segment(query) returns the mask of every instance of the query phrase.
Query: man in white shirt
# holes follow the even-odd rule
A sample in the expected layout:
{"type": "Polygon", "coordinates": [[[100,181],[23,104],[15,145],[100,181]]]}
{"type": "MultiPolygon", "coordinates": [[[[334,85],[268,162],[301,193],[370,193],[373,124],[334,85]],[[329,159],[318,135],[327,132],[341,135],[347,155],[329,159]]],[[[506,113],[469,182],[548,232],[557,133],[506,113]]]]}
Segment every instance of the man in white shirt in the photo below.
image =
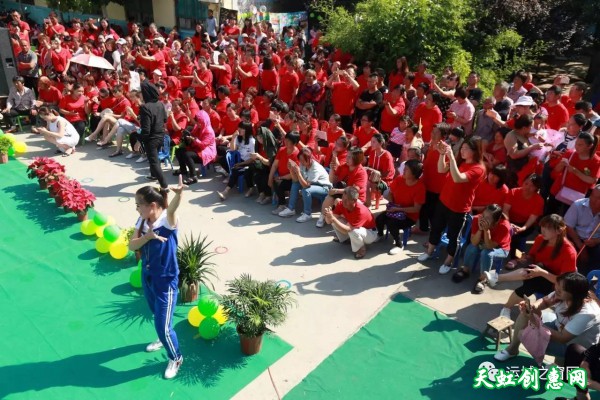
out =
{"type": "Polygon", "coordinates": [[[2,110],[2,116],[9,128],[5,131],[8,133],[16,131],[16,126],[13,121],[13,118],[20,115],[30,115],[32,107],[34,106],[36,100],[34,92],[29,88],[25,87],[24,82],[24,78],[20,76],[13,77],[13,83],[14,87],[10,89],[9,96],[8,96],[6,108],[2,110]]]}
{"type": "Polygon", "coordinates": [[[205,21],[205,28],[207,33],[208,33],[211,43],[215,42],[217,38],[217,28],[218,24],[216,18],[214,18],[213,11],[214,10],[210,9],[208,11],[208,17],[205,21]]]}
{"type": "Polygon", "coordinates": [[[600,229],[597,229],[600,224],[600,185],[596,185],[593,190],[589,198],[585,198],[575,201],[569,208],[564,218],[567,228],[567,234],[570,241],[574,244],[578,251],[583,250],[578,258],[578,271],[585,275],[591,270],[596,269],[600,269],[600,229]]]}

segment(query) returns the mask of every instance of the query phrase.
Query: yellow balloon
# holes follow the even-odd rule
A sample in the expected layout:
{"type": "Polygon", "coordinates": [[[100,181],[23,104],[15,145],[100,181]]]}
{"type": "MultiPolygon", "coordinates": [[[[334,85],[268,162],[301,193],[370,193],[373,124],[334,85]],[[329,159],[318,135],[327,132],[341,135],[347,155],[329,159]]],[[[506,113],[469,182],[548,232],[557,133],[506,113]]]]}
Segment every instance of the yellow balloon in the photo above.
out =
{"type": "Polygon", "coordinates": [[[88,220],[82,222],[81,227],[81,231],[84,235],[91,236],[89,235],[94,235],[97,228],[97,227],[93,221],[93,220],[88,219],[88,220]]]}
{"type": "Polygon", "coordinates": [[[199,326],[201,322],[205,317],[204,316],[200,314],[198,307],[194,306],[196,307],[191,308],[188,313],[188,322],[194,327],[199,327],[199,326]]]}
{"type": "Polygon", "coordinates": [[[120,241],[115,241],[117,242],[112,243],[110,247],[110,255],[114,258],[118,260],[122,259],[126,257],[129,251],[128,247],[125,243],[120,241]]]}
{"type": "Polygon", "coordinates": [[[97,226],[95,233],[98,238],[103,238],[103,232],[105,227],[109,225],[103,225],[101,226],[97,226]]]}
{"type": "Polygon", "coordinates": [[[97,251],[104,254],[104,253],[108,253],[110,248],[111,243],[107,241],[103,237],[99,237],[101,238],[97,239],[95,247],[97,251]]]}
{"type": "Polygon", "coordinates": [[[24,153],[27,151],[27,147],[26,143],[22,142],[15,142],[13,145],[15,152],[20,153],[24,153]]]}
{"type": "Polygon", "coordinates": [[[220,325],[226,324],[224,323],[227,322],[227,316],[226,316],[222,305],[219,305],[217,312],[213,316],[217,321],[219,324],[220,325]]]}

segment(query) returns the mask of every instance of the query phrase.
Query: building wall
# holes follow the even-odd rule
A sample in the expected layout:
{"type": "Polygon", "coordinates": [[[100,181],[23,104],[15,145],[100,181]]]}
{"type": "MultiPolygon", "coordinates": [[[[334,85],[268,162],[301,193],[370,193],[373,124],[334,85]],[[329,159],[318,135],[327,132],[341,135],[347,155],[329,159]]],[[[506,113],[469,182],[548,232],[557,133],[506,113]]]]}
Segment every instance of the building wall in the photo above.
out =
{"type": "Polygon", "coordinates": [[[125,10],[123,6],[115,3],[110,2],[106,7],[107,17],[110,19],[126,21],[127,20],[125,10]]]}
{"type": "Polygon", "coordinates": [[[174,0],[152,0],[153,13],[154,17],[154,21],[157,26],[164,26],[168,29],[176,25],[175,10],[174,0]]]}

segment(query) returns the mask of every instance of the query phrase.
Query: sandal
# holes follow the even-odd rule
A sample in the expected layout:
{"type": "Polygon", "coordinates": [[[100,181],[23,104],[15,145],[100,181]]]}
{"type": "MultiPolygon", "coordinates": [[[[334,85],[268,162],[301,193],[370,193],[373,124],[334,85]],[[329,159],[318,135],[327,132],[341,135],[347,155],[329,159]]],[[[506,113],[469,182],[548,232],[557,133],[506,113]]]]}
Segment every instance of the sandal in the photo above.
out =
{"type": "Polygon", "coordinates": [[[484,281],[478,281],[475,285],[471,292],[473,294],[482,294],[485,289],[485,285],[484,281]]]}
{"type": "Polygon", "coordinates": [[[363,249],[358,249],[360,250],[356,252],[354,256],[356,260],[357,259],[363,259],[366,253],[366,248],[361,248],[363,249]]]}
{"type": "Polygon", "coordinates": [[[62,152],[62,157],[67,157],[71,155],[71,153],[65,153],[67,152],[63,153],[62,152]]]}
{"type": "Polygon", "coordinates": [[[123,153],[122,151],[118,151],[118,152],[113,153],[108,156],[112,158],[114,157],[116,157],[124,154],[123,153]]]}
{"type": "Polygon", "coordinates": [[[198,182],[198,179],[195,177],[190,177],[192,178],[188,178],[184,180],[183,179],[183,183],[186,185],[189,185],[194,184],[198,182]]]}
{"type": "Polygon", "coordinates": [[[452,277],[452,281],[456,283],[460,283],[461,282],[470,276],[470,273],[467,272],[463,269],[459,269],[452,277]]]}
{"type": "Polygon", "coordinates": [[[505,266],[504,267],[505,270],[511,271],[516,269],[518,265],[516,260],[512,260],[508,262],[507,262],[505,266]]]}

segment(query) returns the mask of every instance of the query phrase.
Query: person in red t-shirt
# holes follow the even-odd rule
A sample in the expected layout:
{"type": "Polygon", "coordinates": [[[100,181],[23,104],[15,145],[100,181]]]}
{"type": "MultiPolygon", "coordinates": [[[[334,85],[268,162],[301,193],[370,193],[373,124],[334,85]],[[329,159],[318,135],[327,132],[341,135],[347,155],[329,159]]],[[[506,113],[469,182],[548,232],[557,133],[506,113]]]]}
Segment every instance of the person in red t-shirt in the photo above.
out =
{"type": "Polygon", "coordinates": [[[210,63],[209,67],[213,72],[214,76],[217,81],[217,88],[224,86],[228,88],[230,87],[232,78],[232,70],[231,65],[228,64],[228,59],[226,53],[219,53],[218,60],[218,64],[210,63]]]}
{"type": "Polygon", "coordinates": [[[272,164],[268,180],[268,186],[272,188],[277,195],[278,205],[276,209],[272,211],[272,214],[277,215],[285,209],[286,200],[285,193],[291,189],[292,182],[291,175],[288,164],[288,160],[294,160],[297,164],[299,151],[296,146],[301,138],[297,132],[289,132],[286,136],[284,141],[285,145],[279,149],[272,164]]]}
{"type": "Polygon", "coordinates": [[[286,55],[284,59],[285,65],[286,66],[285,71],[280,71],[280,78],[278,98],[290,106],[295,98],[300,84],[300,80],[297,74],[294,69],[293,64],[293,60],[290,55],[286,55]]]}
{"type": "Polygon", "coordinates": [[[202,109],[209,115],[210,122],[214,132],[219,133],[221,128],[221,119],[219,114],[213,107],[213,99],[206,98],[201,104],[202,109]]]}
{"type": "Polygon", "coordinates": [[[340,115],[342,120],[341,125],[345,132],[353,132],[353,120],[352,122],[356,99],[359,93],[359,85],[354,78],[356,73],[353,67],[346,70],[337,70],[332,74],[325,84],[325,86],[330,88],[332,92],[331,97],[331,101],[333,108],[333,112],[340,115]]]}
{"type": "Polygon", "coordinates": [[[551,86],[546,92],[546,102],[541,105],[548,111],[548,118],[546,124],[547,128],[558,130],[566,125],[566,124],[569,119],[569,113],[566,107],[560,102],[560,97],[563,89],[557,86],[551,86]]]}
{"type": "Polygon", "coordinates": [[[245,94],[250,87],[259,88],[259,70],[258,66],[255,62],[255,56],[254,51],[245,51],[244,61],[241,65],[237,59],[234,62],[234,68],[240,77],[241,81],[241,91],[245,94]]]}
{"type": "Polygon", "coordinates": [[[356,129],[351,137],[351,142],[353,146],[360,147],[365,153],[370,148],[371,144],[371,139],[375,134],[379,133],[376,128],[373,127],[374,115],[370,110],[361,117],[360,122],[360,126],[356,129]]]}
{"type": "Polygon", "coordinates": [[[63,117],[73,125],[81,137],[84,133],[86,120],[87,117],[85,111],[86,98],[83,94],[84,90],[81,84],[75,83],[70,94],[65,96],[60,100],[59,107],[59,111],[63,117]]]}
{"type": "Polygon", "coordinates": [[[466,218],[466,214],[470,211],[477,187],[485,177],[485,167],[482,161],[482,146],[480,137],[470,137],[463,142],[457,161],[455,158],[451,146],[444,142],[438,142],[438,150],[440,154],[438,162],[438,170],[450,172],[442,190],[432,223],[432,228],[430,233],[427,251],[420,255],[418,259],[422,262],[429,259],[440,242],[442,233],[447,229],[448,244],[447,249],[448,255],[438,271],[441,275],[449,272],[457,249],[458,237],[463,228],[466,218]]]}
{"type": "Polygon", "coordinates": [[[359,192],[357,188],[353,186],[349,186],[342,190],[342,198],[335,201],[333,209],[329,207],[325,208],[323,212],[326,223],[331,224],[336,234],[334,241],[342,243],[349,239],[351,244],[351,248],[356,259],[362,259],[366,253],[366,245],[376,242],[378,238],[376,227],[375,219],[370,211],[359,199],[359,192]]]}
{"type": "Polygon", "coordinates": [[[189,121],[194,121],[195,116],[200,110],[199,106],[195,100],[195,90],[192,86],[183,91],[182,102],[182,108],[188,117],[189,121]]]}
{"type": "Polygon", "coordinates": [[[195,98],[201,101],[207,98],[213,98],[212,85],[213,80],[213,76],[212,72],[208,69],[207,64],[207,60],[203,57],[199,57],[198,62],[198,69],[193,71],[193,78],[192,85],[195,89],[195,98]]]}
{"type": "Polygon", "coordinates": [[[421,83],[425,83],[431,87],[431,81],[432,75],[427,73],[428,63],[424,61],[423,61],[417,66],[417,70],[414,74],[414,77],[413,86],[416,87],[421,83]]]}
{"type": "Polygon", "coordinates": [[[190,120],[182,108],[182,99],[177,99],[171,102],[172,107],[171,112],[167,115],[166,132],[170,137],[172,142],[176,145],[180,145],[183,130],[186,128],[190,120]]]}
{"type": "Polygon", "coordinates": [[[566,224],[561,216],[554,214],[543,217],[540,221],[541,234],[537,236],[529,253],[524,256],[517,262],[524,267],[499,276],[496,271],[484,271],[488,285],[494,287],[499,282],[509,282],[522,281],[523,285],[513,291],[499,315],[510,317],[510,310],[527,296],[539,293],[545,296],[554,291],[554,285],[558,276],[568,272],[576,272],[576,261],[577,253],[575,248],[566,236],[566,224]]]}
{"type": "Polygon", "coordinates": [[[393,130],[397,127],[401,118],[405,113],[405,102],[403,98],[405,94],[405,90],[403,86],[395,86],[397,87],[392,87],[390,92],[384,96],[383,107],[381,115],[380,127],[380,131],[388,135],[389,136],[393,130]]]}
{"type": "Polygon", "coordinates": [[[506,197],[509,193],[509,188],[505,185],[506,177],[506,167],[503,165],[495,165],[489,172],[486,179],[478,186],[475,192],[475,197],[472,208],[474,214],[483,212],[486,207],[492,204],[504,205],[506,197]]]}
{"type": "Polygon", "coordinates": [[[368,161],[366,169],[369,177],[369,181],[367,188],[365,206],[370,207],[372,201],[372,197],[378,197],[388,189],[394,178],[395,173],[394,160],[390,152],[384,149],[385,139],[382,134],[377,133],[370,139],[371,145],[368,154],[368,161]]]}
{"type": "Polygon", "coordinates": [[[228,87],[224,86],[217,87],[217,96],[218,102],[216,106],[216,110],[219,114],[222,121],[227,115],[227,108],[230,103],[233,103],[229,97],[230,91],[228,87]]]}
{"type": "MultiPolygon", "coordinates": [[[[89,142],[90,142],[96,139],[98,135],[102,132],[102,137],[105,138],[111,130],[114,124],[116,124],[118,119],[125,116],[127,107],[131,106],[130,101],[123,95],[123,88],[120,84],[113,87],[111,91],[114,99],[110,103],[110,111],[102,111],[100,121],[93,133],[84,139],[89,142]]],[[[98,146],[106,146],[109,144],[103,140],[99,140],[98,146]]]]}
{"type": "MultiPolygon", "coordinates": [[[[455,273],[452,279],[455,283],[459,283],[470,275],[470,271],[479,266],[479,271],[490,271],[493,267],[494,261],[498,259],[504,259],[508,256],[511,238],[511,228],[510,224],[503,213],[501,205],[496,204],[492,204],[487,206],[483,212],[473,218],[471,228],[470,241],[465,250],[464,261],[464,266],[455,273]]],[[[482,294],[484,287],[485,275],[481,272],[480,278],[473,289],[472,293],[477,294],[482,294]]]]}
{"type": "Polygon", "coordinates": [[[54,83],[47,77],[41,77],[38,82],[38,98],[35,104],[35,106],[31,111],[32,116],[37,114],[37,108],[44,106],[48,107],[52,109],[57,109],[60,101],[62,98],[62,94],[60,90],[54,86],[54,83]]]}
{"type": "Polygon", "coordinates": [[[269,91],[275,93],[279,92],[279,76],[278,72],[275,68],[272,57],[267,56],[263,58],[263,64],[262,71],[260,75],[260,88],[262,93],[269,91]]]}
{"type": "Polygon", "coordinates": [[[426,102],[419,104],[415,112],[413,120],[415,124],[421,126],[422,137],[424,142],[428,144],[431,139],[431,133],[434,126],[442,121],[442,114],[437,104],[440,100],[440,95],[436,92],[431,92],[426,95],[426,102]]]}
{"type": "Polygon", "coordinates": [[[398,231],[409,229],[416,223],[422,206],[425,202],[426,198],[426,191],[424,183],[420,179],[423,169],[423,164],[418,160],[410,160],[405,163],[404,175],[399,175],[391,182],[387,198],[389,202],[386,211],[378,215],[376,219],[378,234],[382,238],[386,226],[394,241],[394,246],[387,254],[394,255],[399,254],[402,249],[403,244],[398,231]]]}
{"type": "Polygon", "coordinates": [[[51,50],[50,55],[52,66],[55,72],[58,74],[66,75],[68,71],[70,63],[71,56],[71,52],[66,48],[61,46],[61,41],[58,37],[53,39],[50,43],[51,50]]]}

